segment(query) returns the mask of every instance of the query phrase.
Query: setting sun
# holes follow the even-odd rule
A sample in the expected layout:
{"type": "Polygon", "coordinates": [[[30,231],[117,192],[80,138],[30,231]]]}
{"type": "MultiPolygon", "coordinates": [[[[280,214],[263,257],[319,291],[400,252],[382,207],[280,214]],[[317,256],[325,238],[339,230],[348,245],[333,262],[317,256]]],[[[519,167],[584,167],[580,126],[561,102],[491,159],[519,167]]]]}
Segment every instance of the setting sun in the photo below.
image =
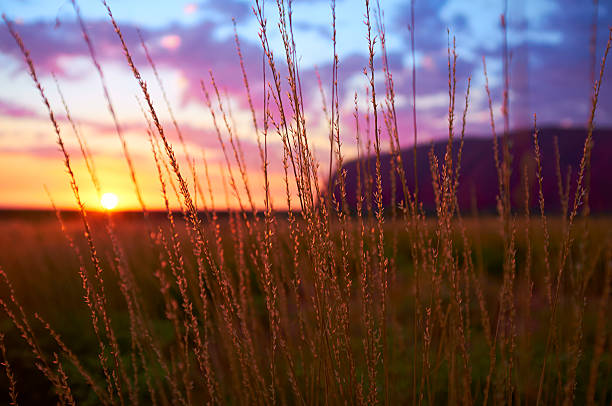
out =
{"type": "Polygon", "coordinates": [[[100,202],[102,206],[103,207],[107,210],[111,210],[115,208],[117,206],[119,198],[113,193],[106,193],[102,195],[100,202]]]}

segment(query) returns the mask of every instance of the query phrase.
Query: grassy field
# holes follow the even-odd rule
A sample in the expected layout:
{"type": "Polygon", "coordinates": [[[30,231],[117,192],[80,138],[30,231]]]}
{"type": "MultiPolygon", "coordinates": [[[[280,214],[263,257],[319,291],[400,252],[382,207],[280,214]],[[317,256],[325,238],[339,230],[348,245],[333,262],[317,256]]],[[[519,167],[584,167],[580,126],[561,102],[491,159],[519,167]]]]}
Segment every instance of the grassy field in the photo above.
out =
{"type": "MultiPolygon", "coordinates": [[[[612,346],[609,304],[612,275],[612,218],[589,216],[589,173],[595,112],[612,31],[594,90],[581,161],[575,163],[574,176],[543,179],[537,124],[533,136],[535,178],[523,180],[537,184],[537,196],[525,196],[526,207],[513,207],[510,192],[512,141],[509,137],[508,88],[503,94],[503,132],[496,133],[487,79],[497,178],[497,216],[461,213],[457,200],[470,78],[462,117],[455,117],[456,54],[448,39],[449,142],[443,157],[429,155],[432,184],[409,187],[405,175],[414,165],[401,159],[392,77],[387,64],[381,10],[364,1],[369,62],[364,72],[369,84],[367,128],[355,126],[360,164],[366,156],[375,158],[371,169],[358,164],[356,190],[347,190],[340,132],[337,54],[334,59],[329,118],[331,170],[323,175],[308,136],[295,45],[292,39],[290,16],[279,1],[280,31],[286,54],[275,58],[268,44],[266,19],[259,1],[253,8],[260,27],[267,82],[264,86],[266,101],[260,118],[251,103],[261,162],[261,184],[250,179],[240,142],[213,77],[210,84],[201,83],[204,97],[213,117],[226,165],[226,186],[241,208],[224,214],[201,208],[213,198],[209,177],[196,176],[193,160],[180,163],[145,84],[109,8],[108,13],[127,63],[142,92],[144,121],[166,210],[155,214],[146,209],[128,150],[109,97],[108,104],[143,211],[133,214],[91,212],[84,206],[62,132],[17,26],[4,18],[51,119],[78,212],[4,216],[0,222],[0,317],[3,402],[15,404],[263,404],[487,404],[609,404],[612,400],[612,346]],[[283,152],[285,196],[274,196],[274,201],[285,200],[289,212],[274,211],[269,180],[268,137],[279,137],[283,152]],[[562,213],[548,214],[542,191],[543,181],[559,183],[562,213]],[[404,198],[383,208],[383,179],[391,178],[393,194],[400,189],[404,198]],[[436,213],[424,213],[418,189],[433,188],[436,213]],[[380,158],[382,149],[390,150],[392,173],[382,173],[380,158]],[[263,201],[253,201],[251,191],[258,186],[266,192],[263,201]],[[346,194],[358,196],[350,214],[346,194]],[[460,139],[459,151],[453,151],[453,139],[460,139]],[[170,196],[181,206],[170,210],[170,196]]],[[[96,154],[81,148],[93,186],[102,193],[94,164],[96,154]]],[[[93,63],[103,78],[90,37],[74,5],[93,63]]],[[[504,50],[505,83],[508,87],[508,44],[504,50]]],[[[356,125],[360,111],[355,99],[356,125]]],[[[172,123],[180,136],[180,124],[172,123]]]]}
{"type": "MultiPolygon", "coordinates": [[[[543,403],[561,402],[570,369],[575,368],[575,397],[585,400],[590,385],[595,385],[595,403],[602,404],[612,399],[610,343],[610,325],[605,307],[601,307],[605,287],[610,285],[610,217],[601,217],[590,220],[588,240],[580,242],[589,248],[588,272],[590,277],[583,296],[576,296],[572,277],[561,283],[557,315],[551,320],[544,261],[543,236],[538,219],[519,219],[514,226],[523,233],[516,233],[516,268],[513,291],[514,302],[508,355],[501,354],[503,342],[499,342],[492,378],[491,397],[504,393],[507,362],[513,362],[512,397],[524,403],[535,403],[544,357],[549,364],[543,381],[543,403]],[[595,382],[591,370],[601,336],[605,342],[595,382]],[[554,346],[546,350],[551,325],[555,328],[554,346]],[[577,337],[580,341],[578,352],[574,347],[577,337]],[[529,290],[528,277],[534,285],[529,290]],[[529,243],[525,233],[529,229],[529,243]]],[[[386,255],[394,260],[390,266],[387,315],[387,362],[390,404],[407,404],[424,394],[423,403],[459,403],[464,392],[462,351],[453,324],[453,288],[445,275],[438,292],[441,315],[436,313],[433,275],[423,273],[419,282],[421,309],[427,315],[415,323],[417,308],[414,259],[408,247],[415,237],[400,221],[384,224],[387,235],[397,234],[397,247],[385,246],[386,255]],[[423,346],[428,345],[429,366],[424,365],[423,346]],[[421,324],[429,325],[429,335],[421,324]]],[[[290,240],[286,217],[277,220],[279,249],[273,271],[279,300],[279,327],[287,349],[278,349],[276,386],[279,403],[295,403],[298,392],[308,404],[323,402],[333,389],[338,402],[351,389],[364,391],[353,400],[368,394],[368,362],[363,340],[370,335],[363,323],[358,247],[351,248],[346,269],[352,281],[348,303],[348,337],[354,371],[345,364],[323,366],[317,358],[323,345],[316,336],[317,314],[311,262],[304,257],[299,268],[299,301],[294,300],[294,282],[280,274],[292,268],[292,247],[280,242],[290,240]],[[299,392],[292,390],[281,353],[286,350],[293,364],[299,392]],[[336,377],[328,375],[335,367],[350,375],[336,377]],[[356,382],[347,381],[352,373],[356,382]]],[[[102,386],[98,347],[78,271],[80,264],[52,212],[36,217],[8,216],[0,222],[0,260],[27,315],[37,314],[50,325],[102,386]]],[[[504,251],[499,218],[465,218],[465,238],[472,247],[470,275],[460,275],[461,307],[469,372],[469,393],[474,403],[481,403],[491,365],[491,354],[479,300],[489,312],[488,327],[499,332],[499,302],[504,283],[504,251]]],[[[152,354],[147,354],[146,363],[139,366],[140,396],[147,403],[146,380],[172,400],[168,379],[176,380],[180,365],[175,332],[156,275],[159,259],[147,240],[147,227],[141,218],[116,214],[116,236],[125,253],[125,266],[131,270],[146,323],[160,351],[171,361],[173,374],[167,378],[152,354]]],[[[54,387],[35,367],[36,357],[7,317],[0,326],[6,334],[4,340],[22,404],[53,403],[54,387]]],[[[207,348],[218,384],[219,402],[254,402],[233,374],[240,374],[239,359],[222,342],[229,339],[213,306],[209,311],[207,348]]],[[[131,346],[130,317],[113,265],[113,249],[105,231],[94,234],[105,275],[108,316],[112,321],[126,370],[131,368],[131,357],[138,355],[131,346]]],[[[263,379],[269,379],[270,339],[264,293],[253,266],[247,266],[250,291],[247,296],[255,360],[263,379]]],[[[57,353],[65,365],[74,397],[87,405],[101,402],[40,322],[30,317],[32,331],[43,354],[57,353]]],[[[239,288],[240,270],[249,259],[237,257],[229,219],[218,220],[229,279],[239,288]]],[[[88,251],[80,220],[73,213],[64,225],[80,251],[88,251]]],[[[199,403],[206,399],[206,391],[199,382],[195,356],[191,353],[189,376],[193,379],[192,402],[199,403]]],[[[556,217],[549,220],[552,258],[560,251],[563,221],[556,217]]],[[[465,244],[459,228],[452,233],[460,270],[464,273],[463,252],[465,244]]],[[[184,257],[189,286],[197,285],[197,264],[193,257],[184,257]]],[[[172,286],[169,298],[180,318],[181,295],[177,288],[172,286]]],[[[185,221],[177,221],[180,245],[189,247],[185,221]]],[[[359,223],[354,219],[349,221],[350,239],[354,245],[359,239],[359,223]]],[[[428,218],[426,235],[435,242],[436,221],[428,218]]],[[[104,216],[92,214],[93,229],[104,230],[104,216]]],[[[380,397],[385,383],[382,369],[374,377],[380,397]]],[[[577,246],[567,269],[575,268],[581,255],[577,246]]],[[[169,227],[158,215],[152,222],[154,229],[169,227]]],[[[339,231],[331,235],[335,245],[341,246],[339,231]]],[[[340,334],[328,325],[330,337],[340,334]]],[[[335,311],[327,305],[326,313],[331,317],[335,311]]],[[[338,360],[347,362],[345,354],[339,353],[338,360]]],[[[10,297],[3,285],[2,298],[10,297]]],[[[9,387],[4,375],[2,385],[9,387]]]]}

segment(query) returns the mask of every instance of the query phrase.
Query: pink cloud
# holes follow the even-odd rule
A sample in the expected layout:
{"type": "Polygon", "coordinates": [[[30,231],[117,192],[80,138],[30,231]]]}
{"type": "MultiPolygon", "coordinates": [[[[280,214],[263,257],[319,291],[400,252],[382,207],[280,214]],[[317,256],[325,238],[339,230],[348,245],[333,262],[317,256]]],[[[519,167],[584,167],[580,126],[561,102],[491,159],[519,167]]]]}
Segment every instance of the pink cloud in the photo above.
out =
{"type": "Polygon", "coordinates": [[[4,101],[0,100],[0,116],[7,116],[15,118],[38,118],[42,116],[32,109],[28,107],[24,107],[8,103],[4,101]]]}
{"type": "Polygon", "coordinates": [[[160,45],[164,48],[171,51],[175,50],[179,48],[182,42],[181,37],[175,34],[169,34],[164,36],[163,36],[160,41],[160,45]]]}
{"type": "Polygon", "coordinates": [[[197,10],[198,9],[198,5],[194,3],[190,3],[186,5],[185,6],[183,10],[186,15],[190,15],[194,14],[197,10]]]}

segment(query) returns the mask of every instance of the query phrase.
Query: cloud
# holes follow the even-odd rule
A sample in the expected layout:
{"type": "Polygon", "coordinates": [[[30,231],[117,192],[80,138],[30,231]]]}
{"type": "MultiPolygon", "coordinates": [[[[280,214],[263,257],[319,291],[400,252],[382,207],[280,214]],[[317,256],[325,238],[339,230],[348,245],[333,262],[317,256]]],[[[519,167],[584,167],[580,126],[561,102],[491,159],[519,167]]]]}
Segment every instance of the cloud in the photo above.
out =
{"type": "Polygon", "coordinates": [[[169,34],[161,37],[160,41],[160,45],[164,48],[170,51],[176,50],[176,49],[180,47],[182,41],[180,36],[179,36],[175,34],[169,34]]]}
{"type": "Polygon", "coordinates": [[[195,3],[190,3],[186,5],[185,5],[183,9],[185,14],[190,15],[196,13],[198,9],[198,5],[195,3]]]}
{"type": "MultiPolygon", "coordinates": [[[[512,58],[511,73],[511,112],[516,115],[515,125],[522,126],[528,125],[532,113],[536,111],[545,123],[584,122],[589,96],[589,58],[588,48],[592,10],[565,0],[558,6],[546,2],[525,8],[522,15],[511,8],[509,21],[512,58]],[[531,25],[523,27],[524,20],[531,25]]],[[[470,108],[476,118],[488,108],[484,95],[481,56],[487,56],[493,102],[500,104],[503,85],[501,78],[501,31],[499,27],[499,13],[502,8],[494,5],[482,10],[458,8],[456,0],[437,0],[429,2],[416,2],[417,105],[420,125],[424,131],[434,132],[443,125],[448,108],[440,96],[448,87],[447,54],[447,25],[457,38],[458,63],[457,68],[457,98],[461,101],[468,75],[472,77],[472,104],[470,108]],[[488,28],[484,33],[475,22],[486,18],[488,28]]],[[[163,27],[142,30],[159,70],[178,72],[180,101],[177,110],[192,105],[203,107],[203,97],[199,83],[202,78],[209,86],[208,71],[212,71],[222,91],[244,111],[248,106],[233,37],[217,35],[218,30],[230,26],[229,17],[234,16],[252,22],[252,14],[248,4],[239,0],[209,1],[185,5],[184,12],[191,15],[211,11],[224,14],[227,21],[200,20],[186,25],[174,23],[163,27]]],[[[65,22],[58,28],[51,21],[23,23],[18,27],[41,74],[55,72],[66,79],[76,79],[66,65],[70,58],[87,57],[87,51],[79,29],[74,22],[65,22]]],[[[410,19],[410,4],[398,3],[395,14],[388,14],[387,33],[389,44],[389,59],[398,98],[408,101],[398,105],[398,113],[406,129],[410,128],[412,90],[411,75],[410,36],[406,26],[410,19]]],[[[86,22],[102,64],[114,63],[128,70],[109,21],[94,20],[86,22]]],[[[263,101],[262,52],[256,39],[243,39],[241,45],[255,107],[260,113],[263,101]]],[[[367,63],[365,39],[359,39],[364,45],[361,51],[343,55],[340,60],[340,99],[350,101],[355,90],[348,78],[359,76],[367,63]]],[[[308,89],[307,110],[314,112],[320,109],[320,97],[313,99],[309,95],[318,95],[314,67],[308,65],[301,68],[303,89],[308,89]]],[[[129,23],[119,23],[139,68],[146,74],[147,64],[135,33],[136,27],[129,23]]],[[[0,53],[22,60],[12,40],[4,28],[0,33],[0,53]]],[[[612,111],[612,94],[609,90],[610,72],[605,75],[600,102],[601,112],[612,111]]],[[[608,32],[604,22],[610,12],[605,5],[600,5],[599,48],[599,56],[608,32]]],[[[329,101],[331,85],[331,57],[329,61],[318,66],[329,101]]],[[[299,21],[295,28],[319,31],[320,36],[326,36],[327,15],[312,18],[317,22],[310,27],[302,27],[299,21]]],[[[282,49],[273,49],[284,86],[286,70],[282,49]]],[[[469,128],[475,132],[487,132],[486,123],[474,119],[469,128]]],[[[28,114],[7,107],[0,107],[0,112],[11,115],[28,114]]],[[[348,105],[343,121],[352,123],[352,107],[348,105]]],[[[611,115],[599,114],[600,124],[611,124],[611,115]]],[[[377,49],[376,66],[381,68],[380,53],[377,49]]],[[[302,47],[312,47],[316,44],[300,43],[302,47]]],[[[145,78],[149,83],[154,80],[151,76],[145,78]]]]}
{"type": "Polygon", "coordinates": [[[35,111],[27,107],[20,106],[0,100],[0,116],[5,116],[13,118],[40,118],[40,115],[35,111]]]}

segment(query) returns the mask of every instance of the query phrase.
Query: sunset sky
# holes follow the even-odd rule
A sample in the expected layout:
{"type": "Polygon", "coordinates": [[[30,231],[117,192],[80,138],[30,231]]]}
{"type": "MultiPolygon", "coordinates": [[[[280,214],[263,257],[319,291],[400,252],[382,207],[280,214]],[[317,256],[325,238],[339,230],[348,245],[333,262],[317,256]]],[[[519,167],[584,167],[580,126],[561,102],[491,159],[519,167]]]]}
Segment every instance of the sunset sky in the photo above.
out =
{"type": "MultiPolygon", "coordinates": [[[[199,84],[201,78],[209,85],[209,69],[227,97],[245,153],[255,200],[262,201],[263,190],[259,157],[234,42],[231,18],[235,18],[256,108],[262,105],[262,53],[250,0],[165,1],[108,1],[151,92],[178,155],[185,163],[159,89],[139,43],[135,29],[140,28],[160,73],[190,151],[203,178],[202,153],[208,161],[217,207],[226,206],[220,169],[225,164],[199,84]]],[[[104,99],[102,89],[76,21],[74,9],[68,0],[3,0],[0,11],[13,21],[31,55],[61,126],[63,136],[71,154],[87,208],[98,209],[100,205],[63,108],[51,74],[56,74],[71,110],[93,154],[103,191],[118,194],[120,210],[138,208],[120,144],[104,99]]],[[[539,125],[583,126],[588,118],[591,60],[589,49],[595,12],[592,3],[569,0],[508,1],[509,43],[511,55],[511,121],[514,128],[532,126],[532,114],[537,112],[539,125]]],[[[486,56],[495,110],[501,126],[502,65],[500,15],[503,11],[503,1],[419,0],[415,2],[418,131],[420,143],[446,136],[448,104],[447,27],[456,38],[458,58],[457,73],[457,98],[462,101],[468,75],[473,76],[467,130],[472,135],[487,135],[490,131],[481,57],[486,56]]],[[[60,207],[71,208],[75,205],[53,130],[14,40],[3,23],[0,29],[0,208],[45,208],[51,205],[42,185],[46,185],[60,207]]],[[[132,155],[147,207],[162,207],[155,167],[137,101],[140,91],[128,67],[103,5],[95,0],[78,1],[105,74],[111,96],[132,155]]],[[[325,171],[329,141],[315,71],[320,72],[328,102],[331,91],[331,17],[329,1],[294,0],[294,24],[310,138],[325,171]]],[[[355,157],[353,106],[354,92],[360,96],[360,110],[366,111],[365,80],[363,69],[367,63],[367,45],[363,21],[364,5],[358,0],[337,0],[337,17],[342,133],[347,158],[355,157]]],[[[410,2],[406,0],[384,0],[387,45],[397,98],[400,135],[404,147],[412,144],[411,93],[410,2]]],[[[269,140],[272,189],[280,194],[276,199],[281,208],[283,189],[280,139],[273,134],[269,140]]],[[[597,126],[612,126],[612,75],[610,68],[605,75],[596,121],[597,126]]],[[[600,2],[597,14],[597,72],[612,20],[609,2],[600,2]]],[[[279,64],[284,52],[276,26],[276,4],[267,2],[269,36],[279,64]]],[[[230,194],[229,205],[237,204],[230,194]]]]}

